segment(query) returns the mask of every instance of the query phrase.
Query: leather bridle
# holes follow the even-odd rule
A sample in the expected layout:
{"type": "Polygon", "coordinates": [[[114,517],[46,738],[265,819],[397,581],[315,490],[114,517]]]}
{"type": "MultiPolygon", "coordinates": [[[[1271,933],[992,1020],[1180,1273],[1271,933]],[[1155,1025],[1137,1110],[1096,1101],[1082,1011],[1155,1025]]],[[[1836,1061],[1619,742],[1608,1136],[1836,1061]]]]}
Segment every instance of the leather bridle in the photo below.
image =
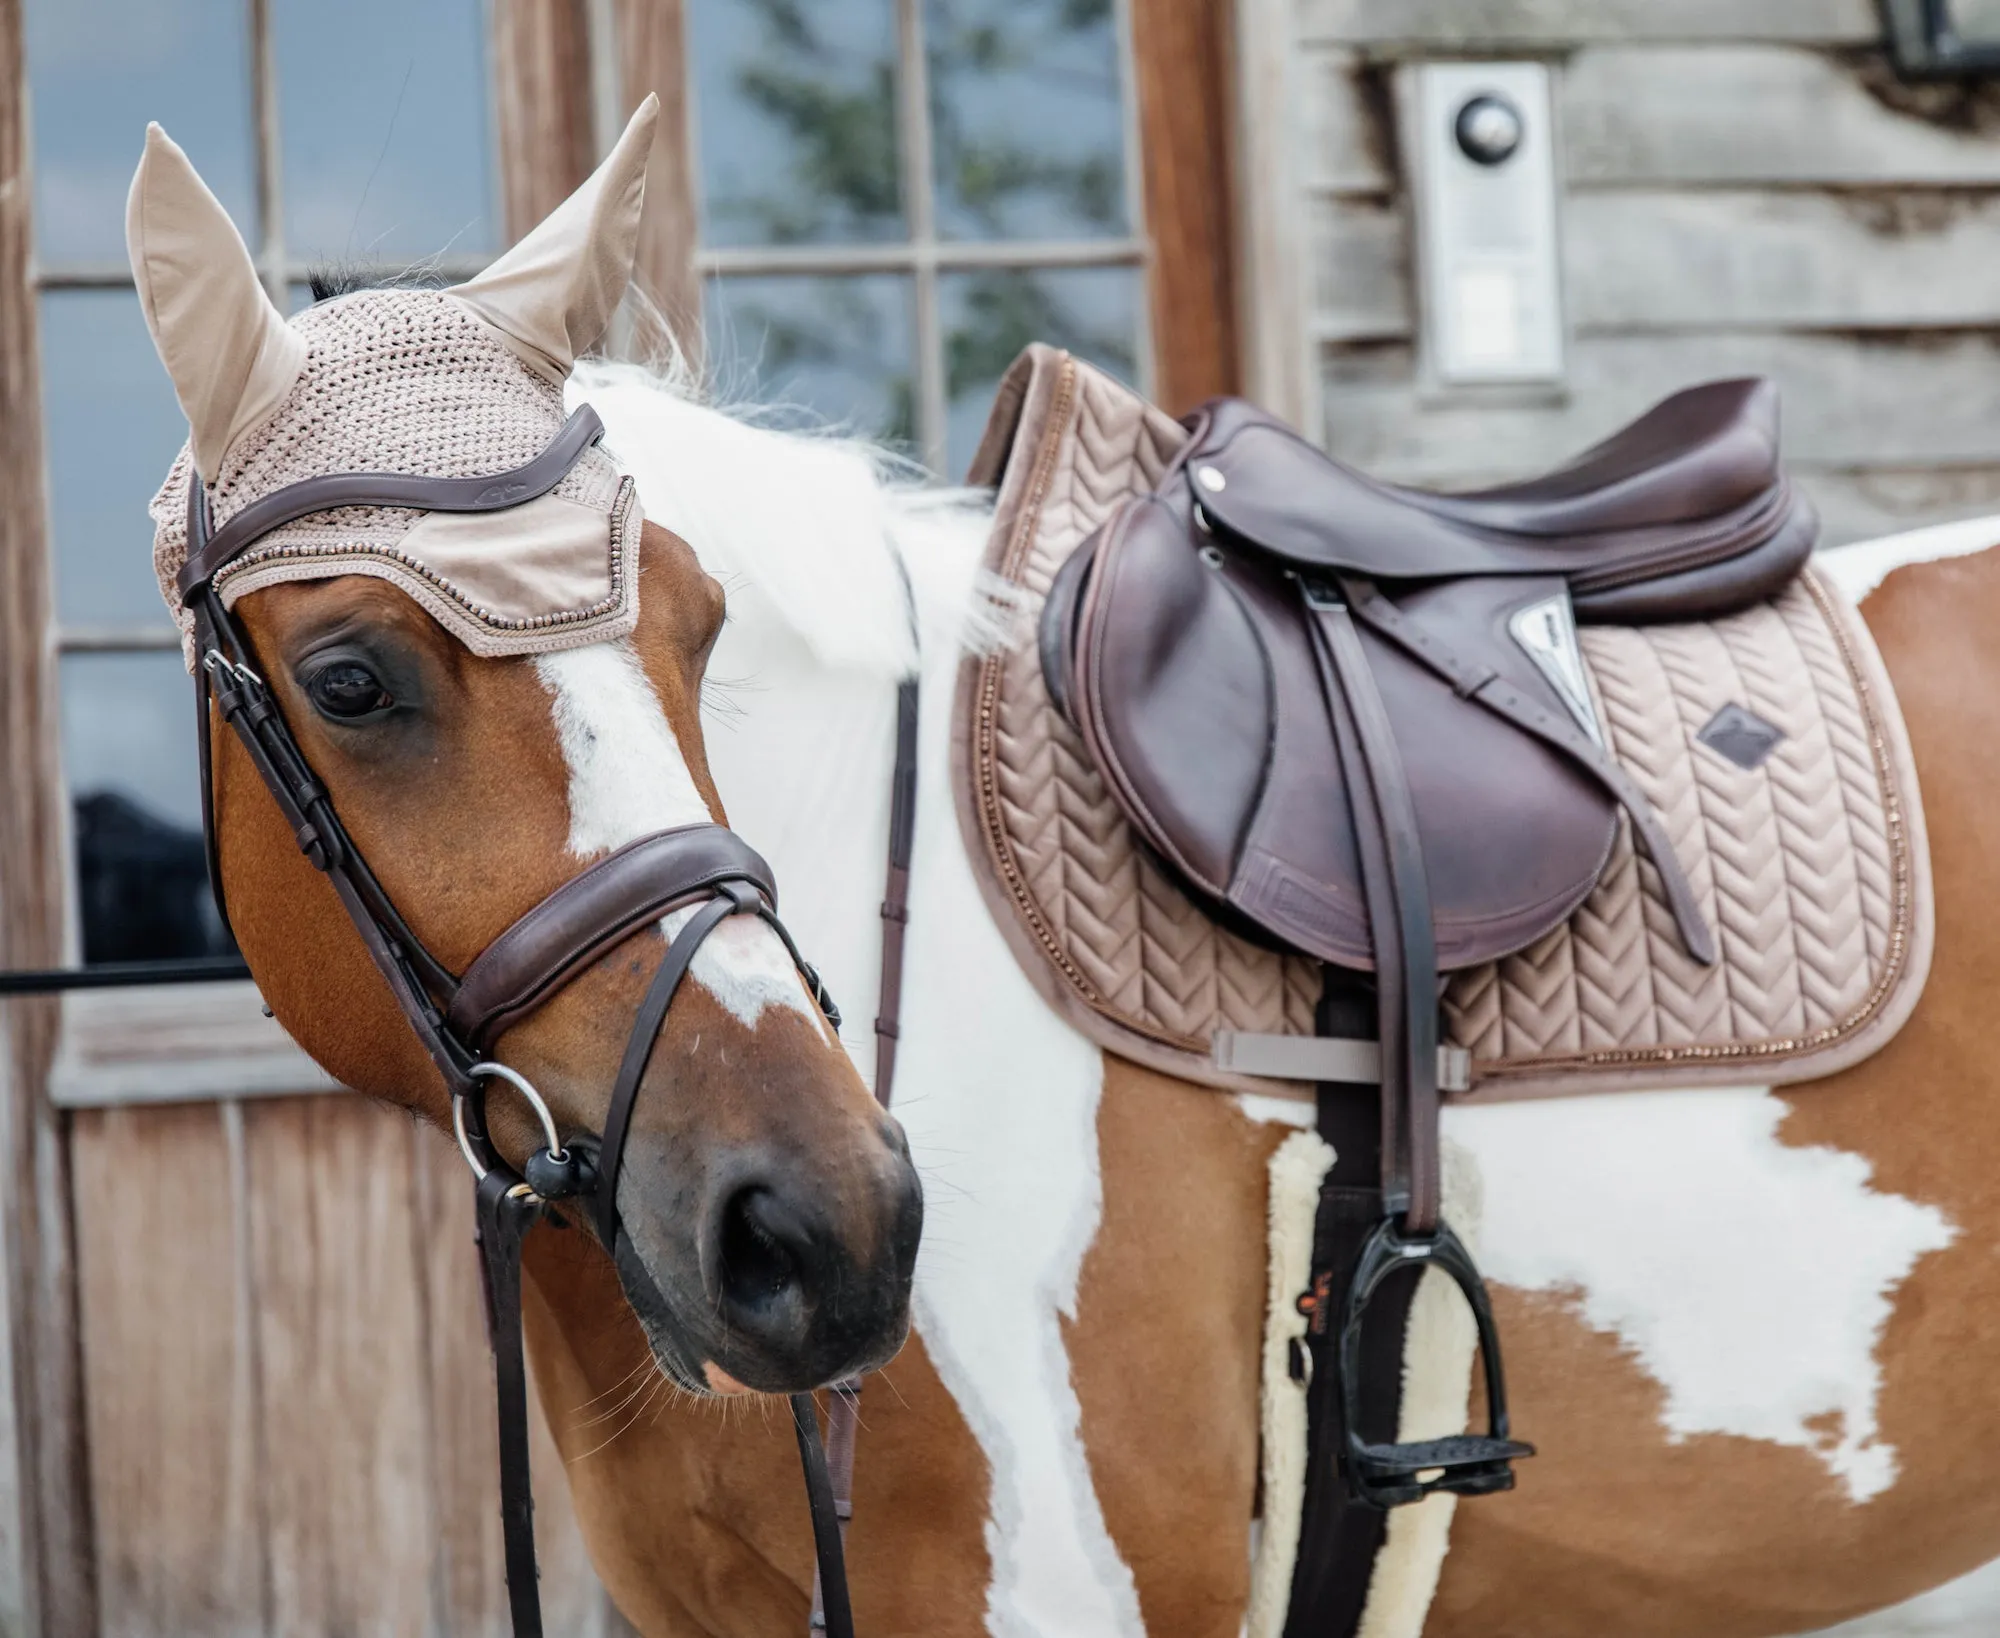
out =
{"type": "MultiPolygon", "coordinates": [[[[828,1023],[839,1028],[839,1010],[777,916],[776,885],[767,862],[729,829],[710,823],[667,829],[632,842],[568,880],[504,931],[459,975],[437,960],[400,914],[345,828],[252,660],[250,646],[215,586],[215,576],[267,532],[337,506],[383,506],[456,513],[497,512],[552,491],[604,432],[597,414],[579,408],[540,455],[519,468],[485,477],[441,478],[367,473],[324,476],[294,483],[258,500],[215,529],[205,486],[189,472],[188,553],[177,587],[194,628],[204,835],[216,905],[227,926],[214,808],[210,707],[234,730],[309,861],[331,881],[373,961],[450,1092],[456,1134],[475,1177],[476,1215],[496,1372],[506,1573],[515,1638],[542,1635],[533,1538],[519,1276],[522,1239],[554,1201],[587,1202],[597,1235],[615,1258],[620,1229],[615,1187],[637,1094],[666,1015],[704,939],[731,916],[755,916],[777,933],[828,1023]],[[636,1014],[598,1142],[563,1141],[545,1101],[524,1077],[489,1057],[495,1040],[627,937],[678,909],[693,912],[672,938],[636,1014]],[[493,1079],[506,1080],[531,1105],[546,1140],[516,1173],[496,1150],[486,1118],[485,1089],[493,1079]]],[[[853,1634],[841,1544],[848,1507],[845,1470],[836,1499],[810,1393],[790,1397],[811,1510],[817,1566],[814,1624],[839,1638],[853,1634]]],[[[884,985],[876,1093],[885,1103],[894,1043],[915,767],[914,686],[905,684],[899,734],[889,893],[884,906],[884,985]]],[[[851,1402],[835,1394],[836,1447],[851,1461],[851,1402]]]]}

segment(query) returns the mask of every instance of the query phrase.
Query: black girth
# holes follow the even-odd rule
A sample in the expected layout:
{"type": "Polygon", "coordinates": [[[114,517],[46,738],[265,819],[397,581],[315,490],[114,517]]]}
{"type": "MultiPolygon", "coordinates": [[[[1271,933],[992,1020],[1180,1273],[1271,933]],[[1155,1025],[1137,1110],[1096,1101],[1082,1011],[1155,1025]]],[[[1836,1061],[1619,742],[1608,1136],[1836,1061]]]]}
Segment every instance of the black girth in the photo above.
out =
{"type": "MultiPolygon", "coordinates": [[[[535,1565],[521,1322],[521,1247],[527,1232],[559,1199],[583,1202],[606,1251],[615,1255],[620,1227],[615,1194],[626,1132],[657,1034],[703,939],[732,915],[755,915],[779,933],[816,1002],[837,1029],[838,1010],[778,919],[773,874],[758,855],[724,826],[698,824],[645,837],[590,867],[520,919],[459,976],[435,958],[405,921],[356,847],[284,720],[275,695],[254,668],[248,643],[214,587],[214,576],[261,535],[297,518],[337,506],[382,505],[474,514],[514,506],[550,492],[603,433],[596,413],[580,408],[539,457],[515,470],[477,479],[432,479],[393,474],[343,474],[307,480],[263,498],[215,530],[199,475],[189,474],[188,556],[178,590],[194,621],[204,832],[216,905],[227,925],[214,810],[210,706],[236,733],[308,860],[331,880],[364,945],[450,1091],[459,1140],[477,1177],[475,1203],[496,1379],[506,1571],[515,1638],[539,1638],[543,1631],[535,1565]],[[594,1155],[581,1141],[564,1145],[540,1096],[512,1070],[484,1061],[481,1049],[509,1023],[541,1002],[634,928],[684,906],[695,912],[671,941],[639,1008],[594,1155]],[[547,1139],[516,1173],[498,1152],[486,1124],[485,1090],[494,1077],[510,1080],[533,1105],[547,1139]]],[[[790,1399],[811,1511],[817,1565],[814,1623],[836,1638],[853,1638],[842,1545],[847,1497],[836,1499],[810,1393],[790,1399]]],[[[902,699],[908,727],[899,727],[889,897],[901,917],[915,776],[914,683],[902,699]]],[[[886,1050],[895,1037],[901,949],[899,920],[885,925],[883,1014],[876,1028],[886,1050]]],[[[885,1099],[894,1057],[884,1050],[877,1089],[885,1099]]],[[[833,1413],[838,1444],[845,1396],[836,1393],[833,1413]]]]}

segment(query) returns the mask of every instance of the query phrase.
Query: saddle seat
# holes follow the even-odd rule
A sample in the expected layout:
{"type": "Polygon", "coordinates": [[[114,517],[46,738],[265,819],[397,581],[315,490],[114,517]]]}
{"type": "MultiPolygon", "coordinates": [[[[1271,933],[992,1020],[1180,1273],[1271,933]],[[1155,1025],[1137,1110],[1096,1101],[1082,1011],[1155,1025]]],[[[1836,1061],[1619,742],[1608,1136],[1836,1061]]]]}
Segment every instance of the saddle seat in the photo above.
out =
{"type": "Polygon", "coordinates": [[[1446,494],[1381,483],[1329,458],[1283,425],[1238,400],[1208,406],[1196,438],[1204,447],[1192,467],[1196,501],[1208,522],[1300,568],[1345,570],[1384,580],[1559,574],[1566,580],[1579,619],[1631,622],[1704,616],[1752,602],[1787,582],[1814,538],[1811,513],[1795,504],[1778,462],[1778,397],[1770,381],[1755,378],[1710,383],[1677,393],[1610,438],[1539,479],[1470,493],[1446,494]]]}

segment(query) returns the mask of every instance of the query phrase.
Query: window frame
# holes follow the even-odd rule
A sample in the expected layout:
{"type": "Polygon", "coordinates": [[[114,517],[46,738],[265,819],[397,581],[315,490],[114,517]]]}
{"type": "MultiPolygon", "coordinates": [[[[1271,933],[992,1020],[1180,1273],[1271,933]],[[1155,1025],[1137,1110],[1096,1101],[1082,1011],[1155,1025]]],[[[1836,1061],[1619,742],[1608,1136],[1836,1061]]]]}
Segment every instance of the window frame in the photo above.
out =
{"type": "MultiPolygon", "coordinates": [[[[579,185],[648,91],[664,100],[640,255],[640,277],[697,360],[704,281],[733,274],[902,273],[929,295],[912,300],[925,454],[941,455],[947,409],[939,277],[968,268],[1126,266],[1138,271],[1143,308],[1133,336],[1142,390],[1176,411],[1237,385],[1232,149],[1237,138],[1230,72],[1235,40],[1229,0],[1197,0],[1169,9],[1116,0],[1128,234],[1094,241],[958,241],[935,235],[921,0],[898,0],[898,54],[921,70],[899,76],[899,121],[924,125],[923,151],[905,145],[901,180],[911,234],[891,245],[733,248],[700,245],[684,0],[488,0],[486,46],[495,186],[505,241],[513,242],[579,185]]],[[[62,652],[171,651],[179,642],[173,627],[58,629],[53,608],[53,544],[47,522],[38,346],[24,356],[26,395],[14,394],[11,419],[33,423],[9,443],[16,473],[32,473],[34,506],[0,525],[0,584],[19,584],[12,606],[27,623],[0,673],[0,748],[21,773],[11,829],[39,842],[0,868],[0,906],[16,935],[0,942],[8,968],[56,966],[80,949],[70,805],[57,720],[57,665],[62,652]]],[[[18,1017],[51,1016],[53,1044],[35,1077],[54,1108],[335,1090],[335,1084],[267,1017],[252,983],[153,986],[12,1003],[18,1017]]],[[[257,261],[267,287],[282,306],[307,270],[284,256],[276,78],[268,0],[248,0],[260,214],[268,225],[257,261]]],[[[24,306],[30,339],[38,338],[43,289],[131,288],[128,269],[36,265],[28,256],[22,281],[0,291],[0,304],[24,306]]],[[[470,276],[486,256],[443,261],[446,277],[470,276]]],[[[27,66],[17,49],[9,69],[25,111],[27,66]]]]}
{"type": "MultiPolygon", "coordinates": [[[[931,103],[923,0],[896,0],[897,159],[905,238],[878,242],[719,247],[696,241],[690,259],[698,290],[713,278],[776,276],[832,277],[889,273],[909,278],[916,451],[927,466],[950,479],[944,470],[949,404],[940,276],[959,271],[1130,268],[1138,274],[1140,308],[1134,326],[1136,389],[1149,395],[1155,375],[1152,285],[1153,251],[1147,229],[1148,179],[1142,146],[1143,123],[1134,24],[1135,0],[1111,0],[1118,61],[1123,184],[1129,231],[1117,237],[1032,240],[944,238],[937,233],[931,103]]],[[[689,50],[684,58],[684,93],[691,108],[697,99],[695,63],[689,50]]],[[[697,198],[700,186],[696,141],[684,144],[697,198]]]]}
{"type": "MultiPolygon", "coordinates": [[[[44,1094],[52,1110],[342,1091],[270,1016],[253,981],[192,982],[65,992],[53,1005],[57,1025],[44,1073],[44,1094]]],[[[43,804],[42,826],[49,842],[55,934],[30,959],[10,950],[7,967],[81,965],[82,937],[72,796],[58,722],[61,660],[69,654],[179,653],[180,633],[163,610],[159,622],[134,625],[64,625],[54,607],[55,559],[59,548],[48,513],[47,455],[39,371],[42,297],[52,291],[134,291],[130,267],[42,261],[33,254],[31,234],[24,289],[28,323],[37,339],[32,395],[43,603],[37,691],[44,702],[37,765],[51,792],[43,804]]],[[[285,239],[281,114],[271,0],[244,0],[255,186],[261,233],[251,254],[267,293],[282,312],[290,310],[293,288],[309,279],[312,264],[290,257],[285,239]]],[[[507,216],[502,230],[514,237],[514,206],[520,190],[506,173],[508,98],[502,95],[502,39],[507,12],[548,11],[547,0],[492,0],[482,17],[488,114],[491,208],[507,216]]],[[[493,252],[439,256],[433,265],[446,280],[468,279],[489,264],[493,252]]],[[[23,93],[31,92],[24,51],[14,76],[23,93]]],[[[533,116],[532,105],[512,111],[533,116]]]]}

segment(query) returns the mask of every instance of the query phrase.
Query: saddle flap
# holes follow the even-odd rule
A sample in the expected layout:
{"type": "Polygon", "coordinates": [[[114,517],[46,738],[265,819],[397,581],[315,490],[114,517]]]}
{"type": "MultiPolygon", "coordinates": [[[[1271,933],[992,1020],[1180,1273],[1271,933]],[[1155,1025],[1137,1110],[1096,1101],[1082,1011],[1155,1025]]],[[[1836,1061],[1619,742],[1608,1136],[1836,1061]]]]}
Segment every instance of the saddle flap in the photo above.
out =
{"type": "MultiPolygon", "coordinates": [[[[1097,538],[1069,640],[1049,632],[1045,646],[1069,662],[1056,668],[1091,755],[1153,851],[1237,925],[1349,968],[1370,969],[1374,958],[1355,824],[1335,727],[1292,579],[1276,563],[1206,548],[1185,496],[1172,489],[1131,502],[1097,538]]],[[[1562,756],[1506,724],[1370,630],[1360,635],[1400,749],[1420,833],[1442,971],[1475,964],[1522,947],[1565,919],[1592,889],[1617,835],[1614,803],[1562,756]]],[[[1558,711],[1562,697],[1509,631],[1518,610],[1563,592],[1559,579],[1445,580],[1399,596],[1403,616],[1558,711]]],[[[1052,601],[1057,623],[1069,625],[1062,599],[1052,601]]]]}

